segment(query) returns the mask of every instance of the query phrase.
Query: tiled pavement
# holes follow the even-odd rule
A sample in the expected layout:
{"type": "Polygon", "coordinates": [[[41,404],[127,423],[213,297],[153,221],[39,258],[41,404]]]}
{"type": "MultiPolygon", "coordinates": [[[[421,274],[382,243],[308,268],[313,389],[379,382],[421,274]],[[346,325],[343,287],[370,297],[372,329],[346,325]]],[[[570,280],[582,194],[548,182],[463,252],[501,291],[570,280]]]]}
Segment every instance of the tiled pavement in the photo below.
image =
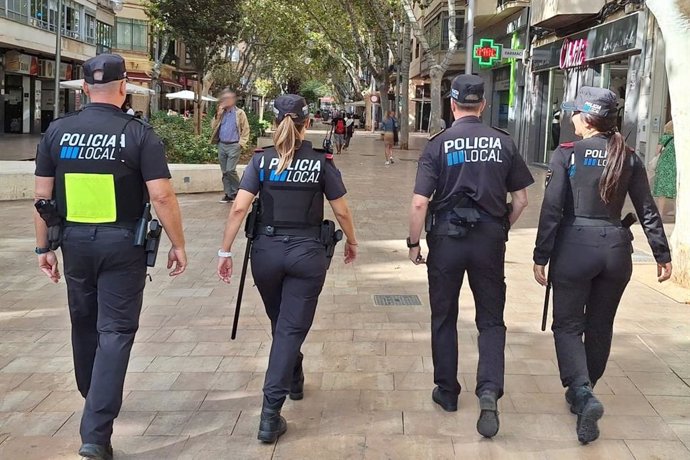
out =
{"type": "MultiPolygon", "coordinates": [[[[428,304],[424,270],[405,261],[406,215],[415,168],[415,151],[404,153],[393,167],[384,167],[381,142],[361,133],[353,142],[350,152],[337,160],[346,181],[359,232],[361,257],[353,267],[334,262],[321,298],[314,326],[304,347],[307,376],[305,400],[284,406],[290,429],[276,446],[261,445],[256,439],[262,380],[270,344],[270,329],[255,289],[247,289],[237,341],[229,341],[236,285],[224,286],[215,277],[215,254],[228,207],[216,203],[217,195],[181,196],[191,264],[186,275],[171,280],[161,268],[152,270],[153,282],[147,287],[140,329],[131,359],[122,414],[115,424],[114,442],[117,459],[425,459],[429,458],[498,459],[690,459],[690,318],[687,307],[658,292],[650,281],[653,266],[636,264],[635,275],[620,307],[611,361],[597,392],[606,406],[601,439],[586,448],[578,445],[574,431],[575,419],[568,411],[559,382],[551,334],[538,331],[544,291],[532,281],[530,257],[538,211],[540,184],[533,187],[532,207],[511,235],[507,256],[508,302],[506,313],[508,329],[506,395],[501,401],[501,431],[493,441],[484,440],[474,431],[478,410],[473,391],[477,355],[472,300],[466,287],[461,294],[460,353],[463,387],[459,413],[443,413],[431,401],[432,377],[428,304]],[[372,294],[418,294],[423,307],[375,307],[372,294]]],[[[35,266],[29,201],[0,203],[2,230],[0,234],[0,459],[73,459],[79,446],[78,426],[82,402],[73,380],[65,285],[51,286],[35,266]]]]}

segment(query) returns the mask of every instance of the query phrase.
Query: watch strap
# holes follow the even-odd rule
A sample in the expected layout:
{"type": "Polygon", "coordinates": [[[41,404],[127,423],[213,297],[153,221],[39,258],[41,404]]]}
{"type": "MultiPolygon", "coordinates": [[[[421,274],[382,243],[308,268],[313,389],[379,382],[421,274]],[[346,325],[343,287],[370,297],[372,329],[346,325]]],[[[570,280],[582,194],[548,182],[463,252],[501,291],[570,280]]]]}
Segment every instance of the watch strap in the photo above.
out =
{"type": "Polygon", "coordinates": [[[36,253],[34,254],[40,255],[45,254],[51,251],[52,250],[48,247],[40,248],[41,247],[36,247],[34,251],[36,253]]]}
{"type": "Polygon", "coordinates": [[[229,252],[226,252],[221,249],[219,249],[218,252],[218,257],[225,258],[231,258],[233,257],[233,253],[228,251],[229,252]]]}

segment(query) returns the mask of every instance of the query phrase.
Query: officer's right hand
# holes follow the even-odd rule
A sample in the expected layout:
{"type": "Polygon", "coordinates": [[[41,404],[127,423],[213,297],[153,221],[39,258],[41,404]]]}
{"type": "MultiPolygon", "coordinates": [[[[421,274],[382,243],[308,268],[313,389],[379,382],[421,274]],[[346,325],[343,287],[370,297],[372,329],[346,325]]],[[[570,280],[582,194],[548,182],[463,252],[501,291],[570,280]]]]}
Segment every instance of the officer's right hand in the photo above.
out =
{"type": "Polygon", "coordinates": [[[187,266],[187,258],[186,253],[184,248],[180,248],[172,247],[169,252],[168,257],[168,261],[167,268],[170,269],[175,265],[175,268],[170,272],[169,276],[176,276],[182,274],[185,270],[187,266]]]}
{"type": "Polygon", "coordinates": [[[535,279],[539,284],[543,286],[547,286],[548,282],[546,274],[546,270],[544,265],[540,265],[534,264],[533,270],[535,279]]]}
{"type": "Polygon", "coordinates": [[[662,264],[658,264],[657,270],[658,282],[662,283],[670,279],[672,275],[672,262],[662,264]]]}
{"type": "Polygon", "coordinates": [[[344,252],[344,260],[345,264],[348,264],[356,260],[357,256],[357,244],[352,244],[346,241],[344,252]]]}
{"type": "Polygon", "coordinates": [[[39,267],[44,274],[50,278],[53,283],[58,283],[61,276],[59,270],[58,264],[58,260],[56,254],[52,251],[51,251],[44,254],[38,255],[39,267]]]}

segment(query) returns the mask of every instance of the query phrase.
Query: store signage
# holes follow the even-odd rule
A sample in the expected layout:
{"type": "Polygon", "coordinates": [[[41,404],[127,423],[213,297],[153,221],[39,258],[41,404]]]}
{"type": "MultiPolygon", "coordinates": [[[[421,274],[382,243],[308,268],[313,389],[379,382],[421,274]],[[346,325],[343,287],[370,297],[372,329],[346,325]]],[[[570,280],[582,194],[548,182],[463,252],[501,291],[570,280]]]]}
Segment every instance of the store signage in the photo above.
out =
{"type": "Polygon", "coordinates": [[[562,44],[560,56],[559,66],[561,69],[565,69],[582,66],[586,62],[587,56],[587,39],[582,38],[574,40],[565,39],[562,44]]]}
{"type": "Polygon", "coordinates": [[[14,51],[10,51],[5,54],[5,71],[28,75],[37,75],[39,70],[38,62],[38,58],[36,57],[24,54],[14,51]]]}
{"type": "MultiPolygon", "coordinates": [[[[379,97],[375,95],[372,95],[371,98],[371,102],[373,103],[377,103],[379,101],[379,97]]],[[[322,100],[322,102],[326,102],[324,101],[322,100]]]]}
{"type": "Polygon", "coordinates": [[[493,39],[481,39],[478,45],[474,45],[473,51],[474,49],[473,57],[478,60],[480,67],[492,67],[495,63],[501,59],[503,46],[500,44],[496,44],[493,39]]]}
{"type": "Polygon", "coordinates": [[[504,59],[523,59],[525,51],[524,49],[509,49],[503,48],[501,57],[504,59]]]}
{"type": "MultiPolygon", "coordinates": [[[[39,62],[39,70],[37,76],[41,78],[55,78],[55,60],[45,60],[41,59],[39,62]]],[[[60,80],[72,80],[73,69],[71,64],[61,63],[60,66],[60,80]]]]}

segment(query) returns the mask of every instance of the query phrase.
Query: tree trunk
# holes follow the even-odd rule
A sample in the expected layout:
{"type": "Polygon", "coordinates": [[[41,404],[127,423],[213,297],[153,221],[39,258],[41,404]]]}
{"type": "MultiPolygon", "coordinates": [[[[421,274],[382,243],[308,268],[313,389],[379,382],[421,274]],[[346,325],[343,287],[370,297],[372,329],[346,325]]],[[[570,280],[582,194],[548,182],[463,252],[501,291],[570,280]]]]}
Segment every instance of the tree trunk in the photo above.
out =
{"type": "Polygon", "coordinates": [[[265,96],[262,95],[260,99],[259,114],[259,119],[263,121],[264,119],[264,110],[265,100],[265,96]]]}
{"type": "Polygon", "coordinates": [[[409,28],[406,21],[404,21],[403,30],[403,46],[400,69],[401,78],[400,82],[401,96],[400,133],[399,144],[400,149],[405,150],[409,149],[409,130],[410,126],[409,115],[409,78],[411,54],[409,28]]]}
{"type": "Polygon", "coordinates": [[[160,103],[160,86],[159,82],[163,61],[168,53],[170,42],[170,37],[167,33],[161,36],[156,34],[154,50],[154,63],[152,67],[151,80],[151,89],[155,90],[151,96],[149,109],[150,115],[152,115],[159,111],[160,103]]]}
{"type": "Polygon", "coordinates": [[[199,136],[201,133],[201,118],[202,120],[201,111],[202,108],[201,103],[201,96],[203,81],[203,72],[198,74],[201,81],[197,81],[195,87],[195,100],[194,102],[195,106],[194,119],[195,135],[199,136]]]}
{"type": "Polygon", "coordinates": [[[676,151],[677,176],[676,223],[671,239],[674,268],[674,281],[686,287],[690,287],[690,184],[690,158],[690,94],[687,90],[687,76],[690,71],[690,53],[679,52],[672,44],[690,44],[690,0],[647,0],[647,5],[656,18],[666,43],[666,67],[671,101],[676,151]]]}
{"type": "Polygon", "coordinates": [[[443,67],[439,65],[435,65],[430,68],[431,90],[431,104],[429,124],[429,133],[432,135],[438,132],[441,128],[440,121],[442,117],[442,103],[441,86],[443,77],[445,73],[443,67]]]}

